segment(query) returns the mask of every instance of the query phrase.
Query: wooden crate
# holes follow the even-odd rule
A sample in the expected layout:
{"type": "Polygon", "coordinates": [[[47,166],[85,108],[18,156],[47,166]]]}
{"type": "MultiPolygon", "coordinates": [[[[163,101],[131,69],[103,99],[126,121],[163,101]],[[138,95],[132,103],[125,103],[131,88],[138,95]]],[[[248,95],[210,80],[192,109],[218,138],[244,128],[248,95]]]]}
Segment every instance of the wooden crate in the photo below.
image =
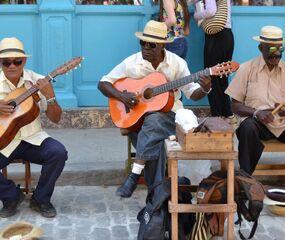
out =
{"type": "Polygon", "coordinates": [[[228,152],[233,151],[234,147],[233,139],[234,135],[233,131],[223,132],[208,132],[204,133],[200,132],[193,133],[191,132],[185,133],[183,129],[180,125],[176,124],[176,132],[177,138],[181,146],[185,152],[228,152]]]}

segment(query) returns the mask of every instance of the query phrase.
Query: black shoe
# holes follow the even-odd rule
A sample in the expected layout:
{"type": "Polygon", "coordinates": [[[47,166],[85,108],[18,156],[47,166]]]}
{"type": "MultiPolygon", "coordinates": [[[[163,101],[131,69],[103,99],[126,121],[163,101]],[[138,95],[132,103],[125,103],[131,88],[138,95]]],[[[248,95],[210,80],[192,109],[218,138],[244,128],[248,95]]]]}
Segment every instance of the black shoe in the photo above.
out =
{"type": "Polygon", "coordinates": [[[140,175],[136,174],[131,172],[127,177],[122,185],[117,189],[116,194],[121,197],[123,198],[127,198],[131,197],[131,196],[135,189],[136,189],[138,180],[140,175]]]}
{"type": "Polygon", "coordinates": [[[3,207],[0,211],[0,217],[5,218],[7,218],[16,214],[18,206],[22,203],[25,198],[25,196],[22,191],[18,188],[18,194],[15,200],[7,202],[3,202],[3,207]]]}
{"type": "Polygon", "coordinates": [[[40,203],[33,198],[35,197],[32,197],[30,201],[30,208],[38,212],[44,217],[48,218],[52,218],[56,216],[57,213],[55,208],[54,207],[50,202],[46,203],[40,203]]]}

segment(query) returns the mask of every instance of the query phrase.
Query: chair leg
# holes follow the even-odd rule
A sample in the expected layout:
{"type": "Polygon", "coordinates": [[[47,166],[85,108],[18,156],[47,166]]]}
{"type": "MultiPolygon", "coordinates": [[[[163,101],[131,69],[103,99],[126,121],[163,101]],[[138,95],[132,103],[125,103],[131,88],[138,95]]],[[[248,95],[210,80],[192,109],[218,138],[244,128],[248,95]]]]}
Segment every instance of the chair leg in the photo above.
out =
{"type": "Polygon", "coordinates": [[[25,161],[25,188],[24,190],[27,195],[29,193],[31,189],[30,190],[31,182],[31,174],[30,163],[29,161],[25,161]]]}

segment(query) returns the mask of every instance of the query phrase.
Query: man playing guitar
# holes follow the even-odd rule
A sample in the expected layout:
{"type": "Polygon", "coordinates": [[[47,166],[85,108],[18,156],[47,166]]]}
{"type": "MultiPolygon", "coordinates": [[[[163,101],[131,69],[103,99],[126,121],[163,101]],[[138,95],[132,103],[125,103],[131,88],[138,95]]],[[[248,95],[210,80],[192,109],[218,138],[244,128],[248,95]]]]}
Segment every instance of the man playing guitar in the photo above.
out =
{"type": "MultiPolygon", "coordinates": [[[[145,180],[148,187],[155,182],[160,181],[164,177],[166,156],[164,148],[164,140],[170,136],[175,134],[175,111],[183,106],[180,100],[182,90],[186,97],[195,100],[202,99],[211,89],[211,82],[209,77],[201,76],[198,83],[190,83],[180,88],[174,92],[175,97],[174,104],[171,110],[166,112],[160,111],[152,111],[145,113],[139,127],[131,131],[129,135],[136,150],[136,159],[131,172],[127,177],[124,182],[117,190],[117,195],[126,198],[131,196],[136,187],[138,179],[143,169],[145,173],[145,180]]],[[[157,72],[162,73],[169,82],[190,75],[190,72],[185,61],[181,58],[165,49],[165,43],[171,42],[167,37],[167,26],[162,22],[158,22],[151,20],[146,25],[143,32],[139,32],[135,33],[136,37],[140,39],[141,51],[127,58],[109,73],[100,80],[98,87],[103,94],[111,99],[115,99],[124,104],[126,112],[136,111],[136,107],[140,105],[140,100],[136,92],[120,91],[113,85],[119,80],[123,78],[133,78],[138,81],[152,73],[157,72]]],[[[150,80],[154,82],[158,79],[155,78],[150,80]]]]}
{"type": "MultiPolygon", "coordinates": [[[[62,111],[55,98],[54,90],[50,82],[43,76],[36,73],[30,70],[24,69],[28,55],[26,55],[22,42],[15,38],[4,38],[0,43],[0,62],[2,69],[0,76],[0,115],[1,121],[6,118],[10,119],[17,115],[18,111],[24,110],[26,103],[30,101],[34,102],[34,98],[40,101],[36,105],[41,107],[52,122],[56,123],[60,120],[62,111]],[[20,89],[29,90],[33,87],[40,91],[38,96],[34,95],[22,102],[23,105],[17,106],[6,100],[8,95],[20,89]]],[[[50,202],[51,197],[54,190],[56,180],[60,175],[67,159],[67,152],[64,146],[59,142],[52,138],[42,130],[39,114],[39,110],[27,115],[35,114],[34,119],[29,123],[20,129],[11,140],[11,142],[0,151],[0,169],[6,167],[9,163],[15,159],[21,159],[30,161],[30,162],[42,165],[41,175],[38,183],[30,202],[30,207],[38,212],[45,217],[56,217],[56,210],[50,202]]],[[[14,182],[5,178],[0,171],[0,199],[3,203],[3,207],[0,211],[0,217],[6,218],[15,214],[18,206],[24,200],[24,196],[21,190],[16,186],[14,182]]],[[[5,141],[8,137],[1,137],[1,141],[5,141]]]]}

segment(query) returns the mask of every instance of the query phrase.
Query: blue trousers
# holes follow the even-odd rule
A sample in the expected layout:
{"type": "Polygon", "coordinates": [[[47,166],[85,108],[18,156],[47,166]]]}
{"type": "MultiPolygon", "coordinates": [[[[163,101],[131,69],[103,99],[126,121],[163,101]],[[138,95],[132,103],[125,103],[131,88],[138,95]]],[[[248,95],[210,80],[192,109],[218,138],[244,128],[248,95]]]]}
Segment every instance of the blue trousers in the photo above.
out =
{"type": "Polygon", "coordinates": [[[172,52],[176,54],[182,58],[185,59],[187,54],[188,48],[188,46],[187,41],[185,37],[180,37],[182,38],[175,38],[173,42],[169,43],[166,44],[166,48],[167,50],[172,52]]]}
{"type": "MultiPolygon", "coordinates": [[[[46,138],[39,147],[26,142],[22,141],[18,147],[13,151],[11,155],[7,158],[2,154],[0,152],[0,170],[8,165],[9,165],[12,160],[17,159],[21,159],[30,161],[32,163],[42,165],[41,174],[37,185],[33,195],[36,200],[41,203],[46,203],[50,202],[51,197],[54,190],[55,184],[63,169],[67,158],[67,152],[65,148],[61,143],[56,140],[52,138],[46,138]]],[[[17,188],[14,182],[5,178],[0,171],[0,201],[7,202],[15,200],[17,193],[17,188]]]]}
{"type": "Polygon", "coordinates": [[[136,159],[146,161],[144,171],[144,175],[147,186],[149,186],[158,181],[162,180],[165,176],[166,156],[166,152],[164,146],[164,140],[168,138],[171,135],[175,135],[175,113],[171,112],[166,113],[160,112],[152,112],[146,114],[143,123],[142,127],[136,132],[131,132],[129,136],[130,136],[133,145],[136,149],[136,159]]]}

